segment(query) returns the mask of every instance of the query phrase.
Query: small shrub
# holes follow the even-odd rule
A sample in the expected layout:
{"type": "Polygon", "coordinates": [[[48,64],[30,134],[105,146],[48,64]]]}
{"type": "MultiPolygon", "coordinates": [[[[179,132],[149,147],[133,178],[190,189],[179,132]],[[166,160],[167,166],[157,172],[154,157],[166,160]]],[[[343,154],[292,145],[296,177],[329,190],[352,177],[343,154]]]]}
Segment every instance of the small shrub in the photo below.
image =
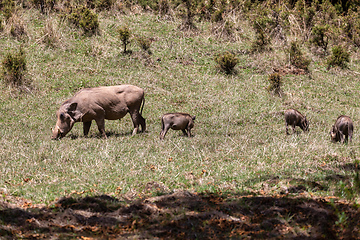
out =
{"type": "Polygon", "coordinates": [[[355,46],[360,47],[360,15],[359,11],[354,11],[350,10],[348,14],[348,15],[345,16],[345,20],[346,24],[344,28],[344,31],[347,36],[350,40],[355,46]]]}
{"type": "Polygon", "coordinates": [[[169,1],[167,0],[160,0],[159,3],[159,14],[162,16],[169,14],[170,10],[170,8],[169,1]]]}
{"type": "Polygon", "coordinates": [[[255,39],[251,44],[251,51],[254,52],[260,52],[266,50],[270,44],[270,38],[266,35],[264,31],[260,31],[255,34],[255,39]]]}
{"type": "Polygon", "coordinates": [[[216,5],[215,7],[216,1],[214,0],[209,0],[208,2],[202,1],[199,6],[199,14],[200,20],[209,20],[213,17],[214,13],[216,10],[216,5]]]}
{"type": "Polygon", "coordinates": [[[180,30],[195,30],[197,29],[195,25],[193,20],[195,14],[194,13],[196,10],[196,5],[194,2],[194,0],[180,0],[184,3],[185,11],[184,13],[181,13],[181,15],[183,19],[183,23],[179,26],[180,30]]]}
{"type": "Polygon", "coordinates": [[[13,37],[14,37],[18,40],[22,40],[27,36],[27,32],[25,28],[25,25],[22,19],[15,14],[14,14],[8,19],[7,26],[7,31],[6,29],[7,34],[9,34],[13,37]]]}
{"type": "Polygon", "coordinates": [[[297,43],[295,42],[291,42],[290,47],[288,51],[289,51],[290,64],[298,68],[308,71],[308,67],[310,63],[310,60],[306,59],[303,55],[297,43]]]}
{"type": "Polygon", "coordinates": [[[327,50],[329,40],[328,33],[327,34],[329,27],[328,25],[317,25],[313,27],[311,34],[310,43],[316,46],[317,47],[322,48],[325,53],[327,50]]]}
{"type": "Polygon", "coordinates": [[[238,63],[239,61],[237,57],[233,54],[229,52],[225,52],[225,53],[219,55],[215,57],[215,61],[218,65],[219,69],[227,74],[230,74],[234,72],[234,68],[238,63]]]}
{"type": "Polygon", "coordinates": [[[253,22],[253,27],[255,31],[255,41],[252,42],[251,47],[252,52],[259,51],[259,52],[267,49],[271,42],[267,29],[268,25],[272,25],[272,21],[267,17],[257,17],[253,22]]]}
{"type": "Polygon", "coordinates": [[[120,36],[120,39],[122,43],[123,47],[124,48],[123,53],[127,53],[127,47],[130,43],[130,41],[131,33],[129,28],[125,26],[123,26],[118,28],[118,32],[120,36]]]}
{"type": "Polygon", "coordinates": [[[6,21],[11,18],[15,10],[15,0],[2,0],[1,2],[0,0],[0,5],[3,15],[4,16],[6,21]]]}
{"type": "Polygon", "coordinates": [[[45,25],[43,29],[43,43],[44,43],[49,47],[55,47],[58,42],[59,44],[59,34],[51,18],[50,20],[47,20],[45,25]]]}
{"type": "Polygon", "coordinates": [[[45,10],[49,11],[53,10],[57,0],[31,0],[31,1],[36,7],[40,7],[40,10],[43,14],[47,11],[45,10]]]}
{"type": "Polygon", "coordinates": [[[99,25],[98,18],[98,14],[94,13],[89,9],[86,7],[82,6],[78,8],[77,8],[72,12],[68,18],[68,20],[76,26],[82,28],[85,34],[91,34],[89,35],[95,34],[98,30],[99,25]]]}
{"type": "Polygon", "coordinates": [[[18,53],[8,53],[2,61],[2,69],[3,67],[2,75],[5,82],[6,83],[11,85],[20,86],[24,83],[24,76],[26,69],[26,58],[24,50],[21,47],[18,53]]]}
{"type": "Polygon", "coordinates": [[[346,68],[350,60],[350,53],[348,52],[340,46],[334,46],[332,49],[332,54],[329,58],[327,62],[327,68],[330,69],[331,67],[338,66],[342,68],[346,68]]]}
{"type": "Polygon", "coordinates": [[[108,10],[112,7],[115,2],[115,0],[88,0],[86,1],[87,7],[88,7],[92,9],[97,8],[99,10],[108,10]]]}
{"type": "Polygon", "coordinates": [[[224,10],[225,9],[220,9],[216,11],[212,14],[212,18],[211,18],[213,22],[220,22],[224,20],[223,18],[224,10]]]}
{"type": "Polygon", "coordinates": [[[268,88],[267,86],[267,91],[271,93],[273,93],[281,97],[282,95],[281,87],[282,85],[282,79],[279,73],[272,73],[274,74],[270,74],[268,78],[269,84],[268,88]]]}
{"type": "Polygon", "coordinates": [[[159,0],[137,0],[137,4],[138,4],[144,9],[146,9],[151,8],[149,9],[156,10],[157,12],[159,5],[159,0]]]}
{"type": "Polygon", "coordinates": [[[152,41],[151,39],[141,36],[138,36],[136,39],[136,41],[139,47],[150,54],[151,54],[150,48],[152,41]]]}

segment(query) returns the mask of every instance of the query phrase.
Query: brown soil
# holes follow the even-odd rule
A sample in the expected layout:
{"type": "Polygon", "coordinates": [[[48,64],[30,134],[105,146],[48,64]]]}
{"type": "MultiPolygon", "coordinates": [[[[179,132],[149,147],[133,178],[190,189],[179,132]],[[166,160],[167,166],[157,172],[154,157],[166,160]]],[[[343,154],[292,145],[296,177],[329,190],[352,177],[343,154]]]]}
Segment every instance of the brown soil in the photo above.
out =
{"type": "Polygon", "coordinates": [[[334,199],[318,199],[301,197],[301,192],[297,197],[288,195],[273,196],[259,195],[222,194],[204,193],[200,194],[180,191],[175,193],[154,197],[149,197],[130,200],[123,197],[114,198],[106,195],[91,197],[83,197],[77,198],[69,197],[63,198],[48,206],[34,205],[26,200],[4,195],[0,199],[0,239],[129,239],[244,239],[360,239],[360,211],[352,204],[343,203],[334,199]]]}

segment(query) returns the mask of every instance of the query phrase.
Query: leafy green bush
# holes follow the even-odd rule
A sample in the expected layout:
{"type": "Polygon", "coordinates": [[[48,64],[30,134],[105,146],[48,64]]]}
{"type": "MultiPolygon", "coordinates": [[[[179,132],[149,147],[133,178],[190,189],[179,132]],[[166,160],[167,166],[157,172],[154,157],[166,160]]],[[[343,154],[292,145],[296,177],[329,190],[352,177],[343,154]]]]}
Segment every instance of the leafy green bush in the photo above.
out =
{"type": "Polygon", "coordinates": [[[308,71],[308,67],[310,63],[310,60],[306,59],[303,55],[297,43],[296,42],[292,42],[291,41],[289,51],[288,49],[290,60],[290,64],[298,68],[308,71]]]}
{"type": "Polygon", "coordinates": [[[329,25],[317,25],[315,26],[314,26],[311,33],[311,37],[309,42],[317,47],[318,47],[322,48],[325,53],[327,50],[329,39],[328,35],[329,25]]]}
{"type": "Polygon", "coordinates": [[[215,61],[218,65],[219,69],[227,74],[230,74],[234,72],[234,68],[238,63],[239,61],[237,57],[233,54],[229,52],[225,52],[216,56],[214,59],[215,61]]]}
{"type": "Polygon", "coordinates": [[[330,69],[331,67],[338,66],[342,68],[346,68],[350,60],[350,53],[348,52],[340,46],[334,46],[332,49],[332,54],[329,58],[327,62],[327,68],[330,69]]]}
{"type": "Polygon", "coordinates": [[[20,48],[19,52],[15,53],[7,53],[5,57],[2,61],[2,76],[5,82],[6,83],[12,85],[19,86],[23,84],[24,82],[24,76],[26,69],[26,58],[24,50],[20,47],[20,48]]]}
{"type": "Polygon", "coordinates": [[[121,41],[124,49],[123,52],[123,53],[127,53],[127,47],[130,43],[131,32],[129,28],[126,26],[122,26],[118,28],[118,31],[120,38],[121,41]]]}
{"type": "Polygon", "coordinates": [[[345,24],[344,31],[347,36],[350,40],[355,46],[360,47],[360,12],[358,11],[353,11],[351,9],[345,17],[345,24]]]}
{"type": "Polygon", "coordinates": [[[251,44],[251,49],[253,52],[258,51],[262,51],[267,49],[271,42],[271,40],[267,31],[268,26],[273,24],[272,23],[271,19],[265,16],[260,16],[253,20],[253,21],[252,25],[255,31],[255,39],[251,44]]]}
{"type": "Polygon", "coordinates": [[[76,26],[82,28],[85,34],[95,34],[98,30],[99,24],[98,20],[98,16],[97,14],[92,12],[91,10],[84,6],[80,6],[82,7],[75,8],[73,12],[68,16],[68,20],[76,26]]]}
{"type": "Polygon", "coordinates": [[[268,92],[273,93],[281,97],[282,94],[281,87],[283,83],[282,84],[282,79],[280,74],[278,73],[273,73],[268,76],[269,86],[266,88],[268,92]]]}

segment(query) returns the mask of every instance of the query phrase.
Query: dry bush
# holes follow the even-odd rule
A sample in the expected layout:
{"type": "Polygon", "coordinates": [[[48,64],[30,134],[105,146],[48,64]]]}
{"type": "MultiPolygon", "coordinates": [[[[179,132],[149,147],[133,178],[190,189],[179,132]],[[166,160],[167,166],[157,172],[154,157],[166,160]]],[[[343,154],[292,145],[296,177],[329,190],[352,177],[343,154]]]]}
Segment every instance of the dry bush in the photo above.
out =
{"type": "Polygon", "coordinates": [[[147,38],[143,36],[136,36],[136,39],[135,37],[138,46],[143,50],[149,54],[153,54],[152,53],[150,49],[151,45],[153,41],[153,39],[147,38]]]}
{"type": "Polygon", "coordinates": [[[30,1],[36,8],[40,8],[41,13],[47,13],[53,10],[55,5],[57,1],[58,0],[30,0],[30,1]]]}
{"type": "Polygon", "coordinates": [[[5,29],[6,34],[16,38],[18,40],[22,40],[26,39],[27,35],[26,25],[24,23],[21,17],[16,14],[12,14],[12,15],[8,20],[6,24],[5,29]]]}
{"type": "Polygon", "coordinates": [[[235,35],[234,37],[235,30],[234,23],[230,21],[220,21],[222,22],[217,22],[213,24],[212,28],[212,32],[218,39],[231,40],[231,41],[235,40],[235,35]]]}
{"type": "Polygon", "coordinates": [[[281,87],[283,83],[281,76],[279,73],[273,73],[268,76],[269,86],[266,88],[268,92],[273,94],[275,95],[279,95],[277,96],[282,97],[282,92],[281,87]]]}
{"type": "Polygon", "coordinates": [[[182,10],[180,7],[179,12],[179,14],[183,20],[181,25],[179,27],[180,30],[185,31],[194,31],[198,29],[194,23],[194,18],[196,9],[196,5],[194,4],[194,0],[183,0],[181,1],[185,4],[181,5],[183,6],[182,10]]]}
{"type": "Polygon", "coordinates": [[[6,20],[7,22],[10,19],[15,11],[15,1],[13,0],[4,0],[0,1],[0,9],[2,13],[6,20]]]}
{"type": "Polygon", "coordinates": [[[42,33],[43,34],[42,41],[46,46],[51,47],[56,47],[59,43],[60,45],[60,34],[56,24],[52,18],[48,18],[50,19],[47,19],[44,27],[42,33]]]}

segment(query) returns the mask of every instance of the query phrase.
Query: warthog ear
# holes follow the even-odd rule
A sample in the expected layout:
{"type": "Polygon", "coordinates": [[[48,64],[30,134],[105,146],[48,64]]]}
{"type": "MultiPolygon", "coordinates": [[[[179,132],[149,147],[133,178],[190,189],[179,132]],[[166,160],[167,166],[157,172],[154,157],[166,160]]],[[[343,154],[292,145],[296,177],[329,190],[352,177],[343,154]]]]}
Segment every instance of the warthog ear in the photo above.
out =
{"type": "Polygon", "coordinates": [[[77,121],[82,118],[82,113],[78,110],[77,109],[78,104],[75,102],[73,103],[72,103],[67,107],[67,111],[70,116],[76,121],[77,121]]]}
{"type": "Polygon", "coordinates": [[[67,110],[68,112],[72,112],[76,110],[78,104],[75,102],[73,103],[72,103],[68,106],[67,110]]]}
{"type": "Polygon", "coordinates": [[[192,120],[195,120],[196,116],[194,115],[192,118],[192,120]]]}

